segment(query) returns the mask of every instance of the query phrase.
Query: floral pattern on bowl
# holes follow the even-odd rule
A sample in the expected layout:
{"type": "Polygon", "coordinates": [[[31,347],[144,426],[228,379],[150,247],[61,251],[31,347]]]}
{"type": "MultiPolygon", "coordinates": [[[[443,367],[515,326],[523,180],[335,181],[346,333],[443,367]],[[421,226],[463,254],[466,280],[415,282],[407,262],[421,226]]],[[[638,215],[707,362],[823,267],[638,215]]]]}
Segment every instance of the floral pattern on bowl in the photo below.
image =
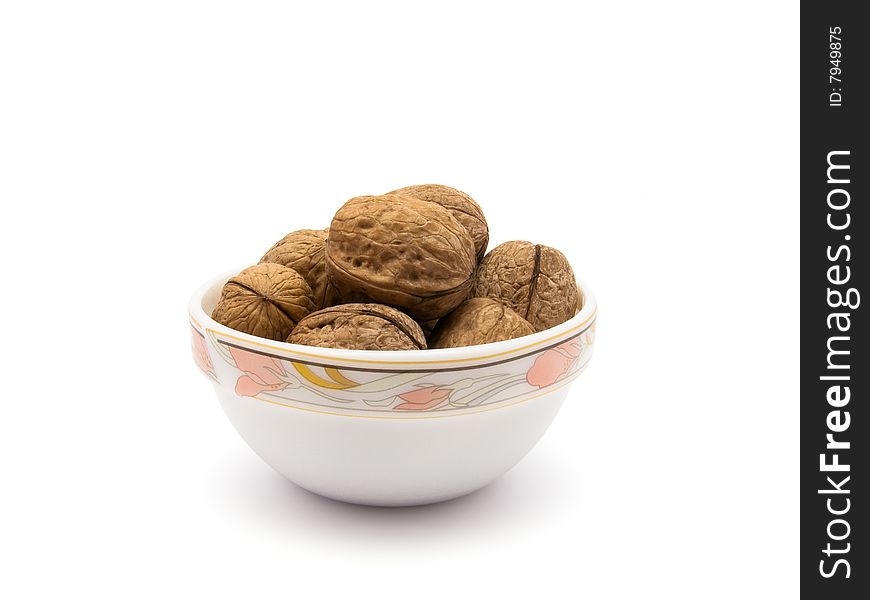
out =
{"type": "Polygon", "coordinates": [[[221,331],[197,327],[198,323],[191,319],[193,352],[195,361],[202,372],[215,381],[233,382],[236,395],[305,410],[343,414],[404,416],[436,413],[445,416],[463,411],[474,412],[520,403],[567,384],[581,373],[590,359],[595,333],[595,321],[593,315],[557,341],[527,350],[520,349],[494,362],[457,366],[435,362],[431,368],[411,370],[404,366],[392,369],[390,364],[367,366],[328,363],[310,353],[295,353],[282,347],[251,343],[221,331]]]}

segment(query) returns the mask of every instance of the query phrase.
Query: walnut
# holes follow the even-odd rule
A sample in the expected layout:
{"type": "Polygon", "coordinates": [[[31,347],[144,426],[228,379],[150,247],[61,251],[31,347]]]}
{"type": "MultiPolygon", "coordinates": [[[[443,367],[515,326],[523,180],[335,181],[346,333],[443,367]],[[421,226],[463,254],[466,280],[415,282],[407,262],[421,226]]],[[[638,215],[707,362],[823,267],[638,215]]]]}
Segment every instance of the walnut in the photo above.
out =
{"type": "Polygon", "coordinates": [[[212,314],[212,318],[225,326],[253,335],[283,342],[299,321],[315,309],[311,289],[302,276],[292,269],[275,263],[261,263],[244,270],[227,281],[222,290],[220,298],[212,314]]]}
{"type": "Polygon", "coordinates": [[[259,263],[277,263],[291,268],[304,277],[312,291],[316,309],[324,308],[338,302],[335,288],[329,281],[326,275],[324,255],[328,229],[320,230],[302,229],[288,234],[273,245],[261,259],[259,263]]]}
{"type": "Polygon", "coordinates": [[[479,265],[472,296],[493,298],[503,301],[539,331],[555,326],[571,318],[582,306],[582,298],[577,286],[570,264],[562,253],[553,248],[524,241],[511,241],[499,245],[486,255],[479,265]]]}
{"type": "Polygon", "coordinates": [[[449,348],[489,343],[516,338],[534,333],[534,329],[531,324],[502,302],[489,298],[471,298],[463,303],[447,316],[440,320],[431,337],[430,348],[449,348]]]}
{"type": "Polygon", "coordinates": [[[330,307],[311,314],[299,322],[287,339],[287,342],[312,346],[364,350],[414,350],[426,348],[426,342],[422,331],[415,321],[403,313],[388,306],[370,303],[354,303],[330,307]]]}
{"type": "Polygon", "coordinates": [[[471,236],[475,246],[476,259],[479,263],[485,254],[489,241],[489,235],[488,224],[480,207],[468,194],[448,186],[437,184],[426,184],[405,187],[389,193],[411,196],[417,199],[436,203],[447,209],[467,230],[471,236]]]}
{"type": "Polygon", "coordinates": [[[326,248],[326,272],[344,299],[364,297],[372,301],[401,308],[416,319],[423,321],[440,317],[459,305],[468,295],[472,285],[475,262],[474,244],[466,229],[443,206],[398,194],[381,196],[364,196],[351,199],[335,214],[329,232],[326,248]]]}

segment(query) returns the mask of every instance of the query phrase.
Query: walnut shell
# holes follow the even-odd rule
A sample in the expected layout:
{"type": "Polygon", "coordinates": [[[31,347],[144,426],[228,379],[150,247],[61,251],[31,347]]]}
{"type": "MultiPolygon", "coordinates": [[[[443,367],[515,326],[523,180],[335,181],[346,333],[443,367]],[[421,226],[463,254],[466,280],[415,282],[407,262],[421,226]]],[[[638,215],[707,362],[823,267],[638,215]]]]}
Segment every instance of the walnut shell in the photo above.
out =
{"type": "Polygon", "coordinates": [[[415,321],[403,313],[388,306],[370,303],[354,303],[330,307],[311,314],[299,322],[287,339],[287,342],[312,346],[362,350],[414,350],[426,348],[426,342],[422,331],[415,321]]]}
{"type": "Polygon", "coordinates": [[[245,269],[237,275],[229,279],[222,289],[221,296],[212,313],[212,318],[222,324],[242,332],[282,342],[301,319],[314,310],[314,302],[310,288],[302,276],[290,268],[275,263],[262,263],[245,269]]]}
{"type": "Polygon", "coordinates": [[[482,344],[511,339],[531,334],[535,332],[531,324],[502,302],[489,298],[471,298],[463,303],[447,316],[440,320],[431,338],[430,348],[449,348],[482,344]]]}
{"type": "Polygon", "coordinates": [[[424,184],[404,187],[389,193],[411,196],[417,199],[436,203],[447,209],[468,231],[475,245],[476,258],[479,263],[485,254],[489,241],[489,234],[488,225],[481,208],[468,194],[448,186],[437,184],[424,184]]]}
{"type": "Polygon", "coordinates": [[[402,195],[393,194],[382,196],[364,196],[351,199],[335,213],[329,232],[326,248],[326,271],[343,298],[366,298],[376,302],[399,307],[416,319],[423,321],[443,316],[461,303],[468,295],[472,285],[475,262],[474,244],[466,229],[443,206],[402,195]]]}
{"type": "Polygon", "coordinates": [[[291,268],[304,277],[312,291],[316,309],[324,308],[337,302],[336,291],[327,278],[325,264],[325,247],[328,233],[328,229],[319,230],[303,229],[288,234],[272,246],[261,259],[260,263],[270,262],[283,265],[291,268]]]}
{"type": "Polygon", "coordinates": [[[504,302],[525,319],[538,331],[557,325],[571,318],[582,305],[582,299],[571,267],[564,255],[554,248],[525,241],[511,241],[499,245],[486,255],[479,265],[473,293],[474,297],[490,297],[504,302]]]}

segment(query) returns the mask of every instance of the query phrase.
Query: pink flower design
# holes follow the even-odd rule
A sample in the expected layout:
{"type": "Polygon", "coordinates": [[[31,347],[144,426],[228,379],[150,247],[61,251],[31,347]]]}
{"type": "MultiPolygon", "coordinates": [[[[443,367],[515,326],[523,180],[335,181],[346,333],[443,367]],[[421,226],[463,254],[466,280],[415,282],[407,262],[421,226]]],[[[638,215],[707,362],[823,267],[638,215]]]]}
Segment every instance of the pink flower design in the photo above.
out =
{"type": "Polygon", "coordinates": [[[580,356],[581,348],[579,340],[573,339],[545,351],[537,357],[527,373],[526,378],[528,384],[540,388],[551,385],[563,379],[575,364],[580,356]]]}
{"type": "Polygon", "coordinates": [[[191,327],[191,348],[195,362],[200,369],[204,373],[216,379],[216,376],[212,362],[206,347],[204,337],[198,331],[191,327]]]}
{"type": "Polygon", "coordinates": [[[450,388],[434,385],[429,385],[398,395],[398,397],[405,402],[396,406],[392,409],[405,410],[424,410],[436,407],[448,399],[453,390],[450,388]]]}
{"type": "Polygon", "coordinates": [[[233,347],[228,347],[237,367],[246,374],[238,378],[235,389],[237,395],[253,397],[262,392],[282,390],[288,386],[288,382],[284,381],[281,376],[286,374],[286,370],[280,361],[272,357],[233,347]]]}

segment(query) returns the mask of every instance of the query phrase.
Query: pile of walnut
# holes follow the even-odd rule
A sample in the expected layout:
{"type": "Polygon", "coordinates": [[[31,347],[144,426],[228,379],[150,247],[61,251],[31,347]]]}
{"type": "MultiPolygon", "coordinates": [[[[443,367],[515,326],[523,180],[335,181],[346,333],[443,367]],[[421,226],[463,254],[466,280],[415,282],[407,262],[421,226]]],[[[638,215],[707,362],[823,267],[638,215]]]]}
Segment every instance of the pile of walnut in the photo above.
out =
{"type": "Polygon", "coordinates": [[[570,265],[562,253],[550,247],[523,241],[505,242],[485,255],[489,239],[488,225],[478,204],[469,195],[444,185],[420,185],[399,189],[384,195],[355,197],[340,207],[327,230],[298,230],[278,241],[257,264],[228,279],[211,317],[229,327],[256,336],[312,346],[372,350],[409,350],[456,347],[495,342],[532,334],[568,320],[581,308],[583,300],[570,265]]]}

